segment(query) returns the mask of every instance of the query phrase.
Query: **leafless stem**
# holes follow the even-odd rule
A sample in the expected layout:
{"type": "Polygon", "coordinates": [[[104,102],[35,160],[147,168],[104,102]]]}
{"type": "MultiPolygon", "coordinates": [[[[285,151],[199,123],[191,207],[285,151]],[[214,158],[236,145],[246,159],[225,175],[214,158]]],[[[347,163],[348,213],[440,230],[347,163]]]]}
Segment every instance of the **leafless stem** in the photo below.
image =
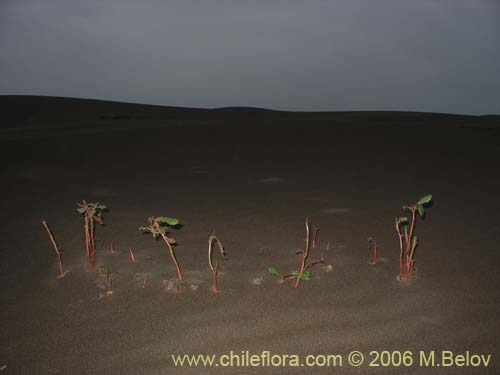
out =
{"type": "Polygon", "coordinates": [[[94,226],[94,222],[93,218],[91,218],[89,219],[90,223],[90,246],[91,244],[90,252],[90,267],[92,271],[94,267],[95,245],[95,241],[94,236],[95,231],[94,226]]]}
{"type": "Polygon", "coordinates": [[[325,264],[324,258],[322,254],[321,257],[319,260],[315,261],[314,261],[308,265],[306,266],[306,270],[313,267],[318,264],[325,264]]]}
{"type": "Polygon", "coordinates": [[[86,244],[86,256],[89,257],[90,255],[90,245],[89,228],[89,224],[88,219],[89,218],[85,217],[85,223],[84,227],[86,244]]]}
{"type": "Polygon", "coordinates": [[[312,246],[313,250],[316,246],[317,238],[317,234],[319,230],[319,228],[314,225],[313,226],[313,231],[312,246]]]}
{"type": "Polygon", "coordinates": [[[369,264],[374,265],[376,264],[377,256],[377,244],[375,240],[371,237],[369,237],[368,240],[368,248],[371,254],[371,258],[370,259],[369,264]]]}
{"type": "Polygon", "coordinates": [[[209,241],[208,250],[208,260],[210,268],[212,272],[213,278],[213,285],[212,289],[215,293],[216,292],[218,291],[217,286],[217,264],[214,266],[212,258],[212,246],[214,242],[216,243],[223,259],[226,260],[227,258],[224,248],[222,244],[218,238],[214,235],[212,234],[209,238],[208,243],[209,241]]]}
{"type": "Polygon", "coordinates": [[[46,222],[44,221],[42,221],[42,223],[46,230],[53,245],[55,251],[57,255],[58,259],[59,266],[60,276],[64,275],[63,267],[62,262],[61,256],[61,252],[55,240],[53,235],[46,222]]]}
{"type": "Polygon", "coordinates": [[[175,265],[179,281],[178,292],[180,295],[182,292],[182,288],[183,282],[181,270],[178,262],[175,255],[173,248],[168,240],[167,236],[163,233],[160,233],[165,242],[169,249],[171,257],[175,265]]]}

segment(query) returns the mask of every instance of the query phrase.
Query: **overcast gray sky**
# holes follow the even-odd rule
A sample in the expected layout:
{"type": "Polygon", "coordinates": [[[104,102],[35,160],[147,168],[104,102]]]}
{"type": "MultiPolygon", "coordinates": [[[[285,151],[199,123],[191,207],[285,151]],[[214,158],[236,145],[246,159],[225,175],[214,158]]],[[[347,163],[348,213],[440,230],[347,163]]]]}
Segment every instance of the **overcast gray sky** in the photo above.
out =
{"type": "Polygon", "coordinates": [[[0,94],[26,94],[83,97],[154,104],[196,107],[250,106],[292,110],[405,110],[475,114],[500,113],[500,0],[343,0],[339,1],[217,0],[196,1],[184,0],[0,0],[0,94]]]}

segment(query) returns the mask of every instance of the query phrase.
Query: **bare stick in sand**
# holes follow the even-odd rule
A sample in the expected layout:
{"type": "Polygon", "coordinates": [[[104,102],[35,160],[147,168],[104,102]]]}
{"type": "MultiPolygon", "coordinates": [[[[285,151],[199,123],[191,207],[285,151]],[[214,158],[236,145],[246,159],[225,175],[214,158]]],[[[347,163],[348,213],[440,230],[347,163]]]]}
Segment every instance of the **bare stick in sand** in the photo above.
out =
{"type": "Polygon", "coordinates": [[[132,261],[132,263],[135,263],[135,258],[134,254],[131,247],[130,249],[129,247],[129,251],[130,257],[132,261]]]}
{"type": "Polygon", "coordinates": [[[371,257],[368,263],[371,265],[375,265],[377,260],[378,253],[377,244],[375,240],[371,237],[368,237],[368,249],[371,254],[371,257]]]}
{"type": "Polygon", "coordinates": [[[320,229],[314,225],[313,226],[313,236],[311,245],[313,250],[316,246],[317,240],[317,234],[320,229]]]}
{"type": "Polygon", "coordinates": [[[59,278],[63,277],[65,273],[64,273],[61,255],[61,252],[55,240],[53,235],[46,222],[47,221],[42,221],[42,223],[46,230],[53,245],[55,251],[58,258],[59,268],[59,278]]]}
{"type": "Polygon", "coordinates": [[[319,260],[313,262],[306,266],[306,270],[313,267],[318,264],[325,264],[324,257],[322,254],[321,257],[319,260]]]}
{"type": "Polygon", "coordinates": [[[218,292],[217,285],[217,264],[214,265],[212,259],[212,246],[214,242],[217,244],[219,250],[221,255],[224,260],[227,260],[227,256],[223,246],[219,239],[214,235],[213,234],[209,237],[208,244],[209,242],[208,249],[208,258],[209,266],[212,272],[213,283],[212,290],[215,294],[216,293],[218,292]]]}
{"type": "Polygon", "coordinates": [[[183,282],[181,270],[173,249],[173,245],[177,242],[174,238],[168,236],[167,226],[171,226],[173,227],[179,225],[179,220],[174,218],[163,216],[158,217],[148,217],[148,225],[145,227],[140,227],[138,230],[151,233],[155,239],[162,238],[166,244],[169,249],[172,260],[176,268],[179,283],[178,286],[178,294],[182,294],[182,288],[183,282]]]}

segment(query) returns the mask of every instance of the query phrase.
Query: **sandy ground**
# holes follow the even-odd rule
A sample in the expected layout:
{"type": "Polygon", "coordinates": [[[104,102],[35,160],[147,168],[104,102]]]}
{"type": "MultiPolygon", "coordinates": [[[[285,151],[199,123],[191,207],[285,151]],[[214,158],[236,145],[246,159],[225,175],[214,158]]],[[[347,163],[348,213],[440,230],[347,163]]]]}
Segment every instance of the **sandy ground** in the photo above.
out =
{"type": "Polygon", "coordinates": [[[149,117],[147,107],[131,116],[138,107],[123,105],[110,111],[90,105],[83,120],[64,106],[64,117],[57,117],[57,98],[43,116],[31,111],[37,98],[17,98],[0,130],[2,234],[0,240],[2,295],[0,313],[0,374],[204,374],[329,373],[494,374],[500,372],[500,325],[499,260],[500,122],[497,117],[469,117],[402,113],[300,114],[245,110],[193,111],[174,109],[149,117]],[[171,354],[227,354],[231,351],[295,355],[342,354],[343,367],[174,367],[171,354]],[[416,257],[417,273],[410,284],[397,282],[399,248],[393,224],[402,204],[411,203],[426,193],[433,193],[434,204],[416,228],[421,241],[416,257]],[[295,252],[304,246],[304,218],[320,228],[317,245],[310,257],[324,256],[327,267],[315,266],[312,279],[294,290],[290,283],[281,284],[265,270],[271,264],[284,272],[299,268],[300,256],[295,252]],[[176,273],[164,244],[137,230],[152,215],[168,215],[180,218],[183,226],[171,232],[178,241],[176,252],[186,280],[183,296],[168,288],[176,273]],[[76,211],[76,202],[84,200],[106,203],[105,226],[96,228],[98,267],[91,273],[86,266],[82,219],[76,211]],[[442,351],[492,356],[488,367],[420,367],[419,352],[435,350],[437,363],[442,351]],[[207,262],[207,239],[213,231],[223,241],[229,257],[220,273],[218,294],[210,293],[211,277],[207,262]],[[415,363],[409,367],[369,367],[376,351],[411,351],[415,363]],[[62,250],[67,276],[57,280],[57,262],[41,220],[47,220],[62,250]],[[377,265],[368,266],[367,236],[376,238],[381,256],[377,265]],[[346,357],[355,349],[365,354],[365,363],[359,367],[350,366],[346,357]],[[113,275],[113,294],[107,295],[99,272],[113,275]],[[135,252],[136,263],[130,262],[129,248],[135,252]]]}

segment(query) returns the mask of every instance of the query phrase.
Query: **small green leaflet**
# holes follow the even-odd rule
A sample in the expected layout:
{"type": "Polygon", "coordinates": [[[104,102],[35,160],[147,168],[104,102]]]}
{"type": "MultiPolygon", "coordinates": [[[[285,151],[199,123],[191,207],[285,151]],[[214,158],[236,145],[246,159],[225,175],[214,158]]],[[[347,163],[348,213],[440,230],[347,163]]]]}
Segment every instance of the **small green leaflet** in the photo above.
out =
{"type": "Polygon", "coordinates": [[[412,239],[411,246],[414,247],[417,245],[418,239],[416,235],[414,235],[412,239]]]}
{"type": "Polygon", "coordinates": [[[161,217],[157,217],[156,220],[161,223],[165,223],[169,225],[174,226],[179,224],[179,219],[169,217],[165,216],[159,216],[161,217]]]}
{"type": "Polygon", "coordinates": [[[77,208],[77,212],[79,212],[81,214],[85,213],[86,209],[84,208],[77,208]]]}
{"type": "Polygon", "coordinates": [[[417,207],[419,215],[422,217],[424,216],[425,212],[424,206],[421,204],[420,203],[417,207]]]}
{"type": "Polygon", "coordinates": [[[269,266],[267,269],[268,271],[271,275],[279,277],[280,275],[276,268],[273,266],[269,266]]]}
{"type": "MultiPolygon", "coordinates": [[[[303,279],[305,281],[309,281],[311,278],[311,272],[309,270],[305,270],[302,275],[301,279],[303,279]]],[[[298,277],[300,273],[300,271],[295,270],[291,272],[292,275],[298,277]]]]}
{"type": "Polygon", "coordinates": [[[420,198],[419,202],[418,200],[418,205],[424,205],[429,203],[432,201],[432,197],[431,193],[420,198]]]}
{"type": "Polygon", "coordinates": [[[408,221],[407,217],[398,217],[400,218],[396,218],[396,223],[397,225],[402,224],[406,224],[408,221]]]}

